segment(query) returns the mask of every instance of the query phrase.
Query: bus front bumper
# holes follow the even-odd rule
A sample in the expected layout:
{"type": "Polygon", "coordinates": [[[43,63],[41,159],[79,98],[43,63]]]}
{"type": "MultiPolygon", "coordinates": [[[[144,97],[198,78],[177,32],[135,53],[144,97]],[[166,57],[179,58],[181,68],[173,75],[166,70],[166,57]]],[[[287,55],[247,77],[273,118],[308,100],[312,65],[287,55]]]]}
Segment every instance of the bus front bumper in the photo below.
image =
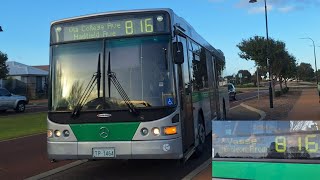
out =
{"type": "Polygon", "coordinates": [[[48,158],[57,160],[78,159],[181,159],[183,156],[182,145],[182,141],[181,137],[173,139],[165,140],[139,141],[116,141],[94,142],[61,142],[47,141],[48,158]],[[109,158],[97,158],[93,157],[93,148],[114,148],[115,152],[115,157],[109,158]]]}

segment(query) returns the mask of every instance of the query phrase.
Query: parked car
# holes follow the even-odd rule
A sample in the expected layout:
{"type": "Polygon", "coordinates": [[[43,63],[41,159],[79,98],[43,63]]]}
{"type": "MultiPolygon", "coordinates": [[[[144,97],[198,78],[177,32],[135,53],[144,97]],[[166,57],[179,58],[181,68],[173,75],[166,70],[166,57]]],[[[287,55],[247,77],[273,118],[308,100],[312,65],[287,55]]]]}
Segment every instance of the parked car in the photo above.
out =
{"type": "Polygon", "coordinates": [[[4,112],[9,109],[13,109],[17,112],[24,112],[25,110],[25,105],[28,104],[29,101],[27,97],[18,95],[15,95],[11,93],[6,89],[4,88],[0,88],[0,111],[3,112],[4,112]]]}
{"type": "Polygon", "coordinates": [[[228,89],[229,99],[236,100],[236,91],[235,87],[232,83],[228,83],[228,89]]]}

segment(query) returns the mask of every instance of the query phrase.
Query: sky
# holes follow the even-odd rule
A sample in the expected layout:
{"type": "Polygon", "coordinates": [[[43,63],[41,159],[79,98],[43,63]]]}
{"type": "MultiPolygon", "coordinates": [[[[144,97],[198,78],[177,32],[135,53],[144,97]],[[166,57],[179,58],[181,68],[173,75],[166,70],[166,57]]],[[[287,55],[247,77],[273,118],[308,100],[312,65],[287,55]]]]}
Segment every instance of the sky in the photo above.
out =
{"type": "MultiPolygon", "coordinates": [[[[51,22],[56,20],[83,15],[121,10],[156,8],[171,8],[177,14],[182,17],[192,25],[197,32],[207,40],[210,44],[224,52],[226,59],[226,69],[223,75],[231,75],[237,73],[238,70],[245,69],[253,73],[255,70],[255,65],[253,61],[248,61],[240,58],[238,54],[241,51],[235,46],[243,40],[255,36],[266,36],[264,5],[264,1],[260,0],[256,3],[248,3],[250,0],[133,0],[56,0],[52,1],[36,0],[1,0],[0,21],[0,25],[4,31],[0,33],[0,51],[7,54],[10,61],[15,61],[29,65],[49,65],[49,31],[51,22]]],[[[316,56],[320,58],[320,25],[319,21],[320,13],[320,0],[267,0],[268,8],[268,23],[269,37],[285,42],[287,50],[296,57],[299,63],[303,62],[310,63],[314,69],[314,58],[312,42],[313,41],[299,38],[309,37],[314,40],[316,47],[316,56]]],[[[317,66],[319,70],[320,63],[318,61],[317,66]]]]}

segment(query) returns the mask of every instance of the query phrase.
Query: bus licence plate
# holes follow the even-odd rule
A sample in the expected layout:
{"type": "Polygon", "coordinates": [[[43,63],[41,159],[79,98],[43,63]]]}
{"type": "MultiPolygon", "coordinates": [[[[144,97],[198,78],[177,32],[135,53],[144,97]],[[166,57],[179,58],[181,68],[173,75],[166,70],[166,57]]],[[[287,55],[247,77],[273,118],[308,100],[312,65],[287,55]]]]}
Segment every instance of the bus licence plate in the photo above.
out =
{"type": "Polygon", "coordinates": [[[115,157],[115,149],[113,148],[93,148],[92,154],[93,152],[93,157],[103,158],[104,157],[109,157],[107,158],[115,157]]]}

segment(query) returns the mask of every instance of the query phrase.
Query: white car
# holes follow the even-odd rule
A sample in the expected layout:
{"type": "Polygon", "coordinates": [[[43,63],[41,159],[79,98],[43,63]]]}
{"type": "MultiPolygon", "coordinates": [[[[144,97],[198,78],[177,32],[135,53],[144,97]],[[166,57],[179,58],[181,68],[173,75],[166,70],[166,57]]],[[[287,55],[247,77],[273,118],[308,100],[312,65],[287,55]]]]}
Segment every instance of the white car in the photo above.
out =
{"type": "Polygon", "coordinates": [[[3,112],[4,112],[9,109],[13,109],[17,112],[24,112],[25,110],[25,105],[28,104],[29,101],[28,100],[25,96],[15,95],[11,93],[6,89],[4,88],[0,88],[0,111],[3,112]]]}

